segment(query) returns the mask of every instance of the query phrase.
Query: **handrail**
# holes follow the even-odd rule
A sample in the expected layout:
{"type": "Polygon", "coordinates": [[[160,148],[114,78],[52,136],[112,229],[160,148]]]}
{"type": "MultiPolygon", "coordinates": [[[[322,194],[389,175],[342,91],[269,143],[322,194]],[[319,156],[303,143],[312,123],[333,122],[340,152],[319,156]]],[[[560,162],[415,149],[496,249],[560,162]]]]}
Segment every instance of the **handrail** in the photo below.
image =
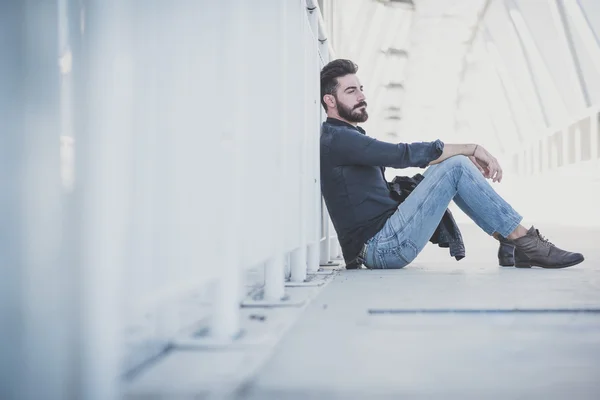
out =
{"type": "Polygon", "coordinates": [[[330,36],[327,31],[323,17],[322,13],[318,4],[318,0],[306,0],[306,4],[307,10],[311,13],[316,12],[318,19],[318,39],[321,44],[327,42],[327,46],[330,57],[329,56],[330,60],[335,59],[335,53],[331,43],[330,36]]]}

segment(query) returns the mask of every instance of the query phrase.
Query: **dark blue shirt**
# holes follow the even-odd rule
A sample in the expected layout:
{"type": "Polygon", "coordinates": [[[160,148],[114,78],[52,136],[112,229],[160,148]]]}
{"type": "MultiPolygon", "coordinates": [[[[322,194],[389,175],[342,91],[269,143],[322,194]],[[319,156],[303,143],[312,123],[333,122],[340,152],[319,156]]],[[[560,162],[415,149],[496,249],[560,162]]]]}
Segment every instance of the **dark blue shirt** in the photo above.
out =
{"type": "Polygon", "coordinates": [[[384,175],[385,167],[401,168],[412,167],[425,167],[441,155],[444,145],[441,141],[413,143],[409,144],[401,143],[395,144],[379,141],[366,135],[363,129],[333,118],[329,118],[322,124],[320,141],[321,187],[325,202],[341,245],[345,261],[349,263],[356,258],[365,242],[381,230],[387,220],[396,210],[399,203],[390,196],[390,190],[384,175]]]}

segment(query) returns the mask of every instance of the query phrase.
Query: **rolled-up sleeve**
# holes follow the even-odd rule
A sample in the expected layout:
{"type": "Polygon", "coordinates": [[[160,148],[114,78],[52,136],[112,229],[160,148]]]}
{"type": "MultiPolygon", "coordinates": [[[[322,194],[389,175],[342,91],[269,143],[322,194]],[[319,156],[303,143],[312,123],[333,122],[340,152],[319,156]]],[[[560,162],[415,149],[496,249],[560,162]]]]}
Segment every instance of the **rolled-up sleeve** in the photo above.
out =
{"type": "Polygon", "coordinates": [[[440,157],[443,151],[444,145],[442,141],[438,140],[431,142],[401,143],[396,144],[380,141],[357,132],[349,131],[337,134],[335,138],[331,143],[331,154],[335,159],[335,163],[339,165],[361,165],[398,168],[417,167],[423,168],[429,165],[430,162],[440,157]]]}

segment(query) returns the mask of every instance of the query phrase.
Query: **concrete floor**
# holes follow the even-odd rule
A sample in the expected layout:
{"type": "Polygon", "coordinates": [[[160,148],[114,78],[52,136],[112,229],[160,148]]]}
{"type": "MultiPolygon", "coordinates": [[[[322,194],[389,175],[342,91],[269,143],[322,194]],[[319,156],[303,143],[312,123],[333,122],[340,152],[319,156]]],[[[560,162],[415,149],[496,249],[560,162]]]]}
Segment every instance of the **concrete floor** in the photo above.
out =
{"type": "Polygon", "coordinates": [[[600,231],[587,228],[538,228],[558,246],[584,253],[586,261],[578,266],[562,270],[500,268],[496,261],[496,242],[470,224],[462,228],[467,247],[467,258],[458,262],[448,256],[447,250],[429,245],[414,263],[401,271],[342,271],[321,291],[279,343],[270,359],[235,393],[238,399],[423,399],[600,399],[600,231]],[[517,313],[515,309],[533,309],[541,312],[517,313]],[[416,312],[423,309],[439,309],[441,313],[416,312]],[[482,312],[461,313],[465,308],[482,312]],[[572,310],[562,313],[551,309],[572,310]]]}

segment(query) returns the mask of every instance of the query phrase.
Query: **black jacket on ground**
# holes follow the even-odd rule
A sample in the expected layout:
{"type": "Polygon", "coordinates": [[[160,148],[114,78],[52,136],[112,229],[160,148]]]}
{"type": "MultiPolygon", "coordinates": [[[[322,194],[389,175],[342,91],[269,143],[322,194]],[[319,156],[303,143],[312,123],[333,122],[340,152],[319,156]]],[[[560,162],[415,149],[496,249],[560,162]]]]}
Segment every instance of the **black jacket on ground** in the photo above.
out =
{"type": "MultiPolygon", "coordinates": [[[[465,257],[465,247],[460,230],[454,219],[450,210],[446,210],[440,223],[430,239],[430,242],[444,248],[449,248],[450,255],[456,258],[456,260],[460,260],[465,257]]],[[[401,203],[405,200],[408,196],[424,178],[422,174],[417,174],[412,177],[396,176],[389,185],[392,197],[401,203]]]]}

